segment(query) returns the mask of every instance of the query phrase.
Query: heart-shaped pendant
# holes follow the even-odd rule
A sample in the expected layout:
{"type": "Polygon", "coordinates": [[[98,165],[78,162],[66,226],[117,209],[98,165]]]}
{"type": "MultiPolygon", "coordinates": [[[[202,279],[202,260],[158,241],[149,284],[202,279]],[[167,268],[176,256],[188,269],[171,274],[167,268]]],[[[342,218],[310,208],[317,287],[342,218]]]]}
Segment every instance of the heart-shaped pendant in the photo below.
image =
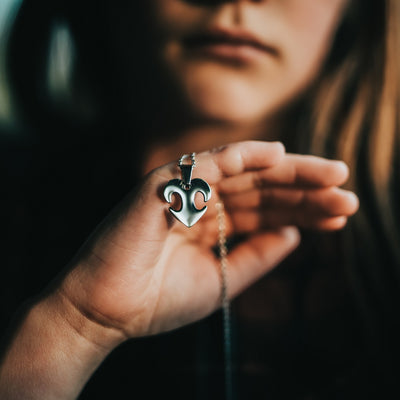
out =
{"type": "Polygon", "coordinates": [[[190,165],[185,165],[179,164],[182,174],[182,180],[176,179],[169,181],[164,190],[164,197],[168,203],[171,203],[173,193],[177,193],[181,199],[181,208],[178,210],[174,210],[171,206],[169,209],[172,214],[181,222],[188,227],[192,226],[203,216],[207,209],[207,205],[201,209],[197,209],[195,205],[195,196],[197,192],[202,193],[206,202],[211,198],[211,189],[207,182],[197,178],[192,180],[191,177],[194,164],[190,165]]]}

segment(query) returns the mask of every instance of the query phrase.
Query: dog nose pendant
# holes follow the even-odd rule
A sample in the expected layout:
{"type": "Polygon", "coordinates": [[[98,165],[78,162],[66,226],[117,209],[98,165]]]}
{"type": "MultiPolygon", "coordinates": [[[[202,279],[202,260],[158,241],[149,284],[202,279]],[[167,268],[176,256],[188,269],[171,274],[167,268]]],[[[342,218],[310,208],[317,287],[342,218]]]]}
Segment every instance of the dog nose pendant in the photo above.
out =
{"type": "Polygon", "coordinates": [[[165,199],[169,204],[172,200],[172,194],[177,193],[181,199],[181,208],[178,210],[174,210],[171,206],[169,209],[172,214],[181,222],[188,227],[192,226],[203,216],[207,209],[207,205],[201,209],[197,209],[195,205],[195,196],[197,192],[201,192],[203,195],[206,202],[211,198],[211,189],[207,182],[201,179],[191,179],[193,169],[195,165],[194,157],[194,153],[191,155],[192,159],[192,165],[183,164],[182,161],[187,156],[183,156],[180,160],[178,166],[180,167],[182,175],[182,179],[174,179],[169,181],[164,190],[164,195],[165,199]]]}

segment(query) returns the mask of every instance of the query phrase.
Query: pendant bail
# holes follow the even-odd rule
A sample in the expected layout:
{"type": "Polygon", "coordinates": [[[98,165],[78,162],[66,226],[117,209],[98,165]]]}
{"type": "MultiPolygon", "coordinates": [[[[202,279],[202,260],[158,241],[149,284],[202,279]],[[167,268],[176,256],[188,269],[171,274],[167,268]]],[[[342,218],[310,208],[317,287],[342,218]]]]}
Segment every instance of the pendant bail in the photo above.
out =
{"type": "Polygon", "coordinates": [[[189,190],[191,186],[191,182],[193,167],[193,165],[183,164],[185,165],[180,165],[180,166],[182,177],[183,184],[185,189],[188,190],[189,190]]]}
{"type": "Polygon", "coordinates": [[[193,168],[194,168],[196,164],[195,158],[195,154],[194,152],[189,155],[190,154],[184,154],[180,159],[179,158],[178,165],[181,170],[182,180],[182,187],[186,190],[190,190],[191,186],[191,180],[193,168]],[[185,159],[189,158],[190,156],[190,164],[185,164],[183,163],[185,159]]]}

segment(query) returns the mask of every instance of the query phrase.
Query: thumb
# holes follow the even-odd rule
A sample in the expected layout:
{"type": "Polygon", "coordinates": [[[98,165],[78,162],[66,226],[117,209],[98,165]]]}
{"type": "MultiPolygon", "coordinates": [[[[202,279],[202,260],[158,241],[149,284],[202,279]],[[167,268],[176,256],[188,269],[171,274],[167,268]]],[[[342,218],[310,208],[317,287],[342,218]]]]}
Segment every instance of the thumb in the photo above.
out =
{"type": "Polygon", "coordinates": [[[227,257],[228,265],[228,287],[229,297],[232,298],[236,296],[257,280],[274,268],[296,248],[300,242],[300,234],[297,228],[293,227],[285,227],[275,230],[273,230],[255,235],[236,247],[227,257]]]}

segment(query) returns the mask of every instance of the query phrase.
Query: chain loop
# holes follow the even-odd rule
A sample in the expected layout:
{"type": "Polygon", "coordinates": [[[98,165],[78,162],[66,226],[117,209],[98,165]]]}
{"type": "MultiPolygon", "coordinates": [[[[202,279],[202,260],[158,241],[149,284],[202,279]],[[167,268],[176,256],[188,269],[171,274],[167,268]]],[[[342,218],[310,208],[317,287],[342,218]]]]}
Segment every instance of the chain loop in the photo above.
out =
{"type": "Polygon", "coordinates": [[[178,161],[178,167],[181,167],[183,165],[183,161],[188,158],[190,157],[191,161],[191,164],[190,164],[193,168],[197,165],[196,164],[195,158],[196,154],[197,153],[193,152],[189,155],[190,154],[186,154],[182,155],[178,161]]]}

